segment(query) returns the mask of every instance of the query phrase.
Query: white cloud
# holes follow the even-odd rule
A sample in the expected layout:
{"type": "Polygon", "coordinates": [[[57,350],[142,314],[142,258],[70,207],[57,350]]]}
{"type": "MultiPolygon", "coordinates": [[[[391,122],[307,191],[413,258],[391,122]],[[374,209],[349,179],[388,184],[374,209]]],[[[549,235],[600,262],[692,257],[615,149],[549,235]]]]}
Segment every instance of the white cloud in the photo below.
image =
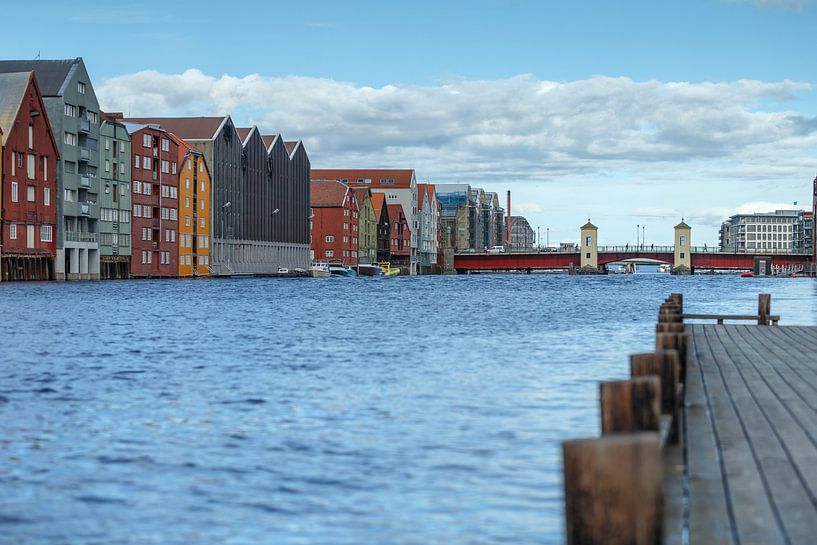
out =
{"type": "Polygon", "coordinates": [[[611,237],[616,237],[616,222],[622,225],[620,238],[630,232],[629,217],[643,215],[670,225],[683,215],[715,226],[743,201],[756,200],[765,192],[771,198],[805,198],[795,186],[807,189],[817,169],[817,117],[798,111],[803,96],[813,97],[817,84],[788,81],[677,82],[637,81],[624,77],[599,77],[567,82],[542,81],[528,75],[496,80],[456,80],[429,86],[393,84],[375,88],[322,78],[210,75],[193,68],[176,75],[147,71],[107,79],[96,90],[104,111],[123,111],[134,116],[165,115],[221,115],[229,112],[240,125],[257,124],[263,131],[282,132],[287,139],[303,139],[314,167],[413,167],[420,178],[438,182],[465,182],[502,192],[517,181],[537,190],[520,201],[531,205],[525,212],[545,226],[544,214],[567,214],[581,198],[578,220],[592,212],[595,217],[616,206],[618,216],[610,212],[611,237]],[[712,207],[719,207],[717,221],[712,207]]]}
{"type": "Polygon", "coordinates": [[[536,203],[531,203],[520,203],[518,204],[512,203],[512,209],[514,214],[520,214],[541,213],[543,212],[543,208],[540,204],[536,203]]]}

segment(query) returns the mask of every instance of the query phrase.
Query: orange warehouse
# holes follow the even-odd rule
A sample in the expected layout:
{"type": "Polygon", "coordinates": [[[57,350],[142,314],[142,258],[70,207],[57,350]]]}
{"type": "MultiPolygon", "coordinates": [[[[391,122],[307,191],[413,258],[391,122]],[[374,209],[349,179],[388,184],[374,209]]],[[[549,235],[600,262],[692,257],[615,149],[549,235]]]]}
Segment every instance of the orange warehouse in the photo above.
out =
{"type": "Polygon", "coordinates": [[[206,276],[210,275],[210,227],[212,218],[211,197],[211,182],[209,170],[202,152],[175,135],[171,135],[179,146],[179,277],[206,276]]]}

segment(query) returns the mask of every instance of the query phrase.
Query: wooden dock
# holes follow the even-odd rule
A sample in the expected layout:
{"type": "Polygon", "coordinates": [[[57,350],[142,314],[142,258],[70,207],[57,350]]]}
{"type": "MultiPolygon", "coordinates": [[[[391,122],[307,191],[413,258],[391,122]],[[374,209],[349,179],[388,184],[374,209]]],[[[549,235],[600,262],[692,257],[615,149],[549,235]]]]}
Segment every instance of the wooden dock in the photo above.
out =
{"type": "Polygon", "coordinates": [[[817,542],[817,327],[771,327],[736,325],[686,325],[690,338],[685,402],[688,503],[689,544],[804,544],[817,542]]]}
{"type": "Polygon", "coordinates": [[[711,319],[719,324],[684,324],[683,298],[675,293],[660,307],[655,352],[631,356],[631,380],[600,383],[602,437],[564,442],[565,509],[568,544],[577,545],[603,544],[760,545],[817,543],[817,327],[773,326],[779,317],[770,315],[770,296],[760,295],[757,315],[745,316],[694,315],[699,319],[711,319]],[[758,325],[722,325],[723,319],[753,319],[758,325]]]}

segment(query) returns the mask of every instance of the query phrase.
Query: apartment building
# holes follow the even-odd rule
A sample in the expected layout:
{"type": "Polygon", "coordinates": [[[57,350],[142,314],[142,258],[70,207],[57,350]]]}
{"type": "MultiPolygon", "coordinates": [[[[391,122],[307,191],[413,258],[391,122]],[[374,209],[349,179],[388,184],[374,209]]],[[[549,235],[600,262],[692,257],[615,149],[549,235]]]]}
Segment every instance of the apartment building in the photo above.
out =
{"type": "Polygon", "coordinates": [[[100,192],[98,201],[100,218],[99,223],[100,277],[104,279],[120,279],[129,278],[132,254],[131,237],[131,217],[132,209],[131,186],[131,138],[125,126],[113,120],[107,119],[103,115],[103,120],[100,127],[99,166],[100,192]]]}
{"type": "Polygon", "coordinates": [[[59,160],[56,173],[58,185],[55,198],[57,213],[55,274],[57,279],[98,279],[100,271],[99,231],[100,207],[98,202],[100,193],[100,180],[98,176],[99,156],[98,148],[100,123],[99,106],[91,81],[82,58],[61,60],[14,60],[0,61],[0,73],[35,71],[56,142],[59,148],[59,160]]]}
{"type": "Polygon", "coordinates": [[[179,231],[178,237],[179,245],[179,277],[206,276],[210,275],[210,231],[212,220],[211,195],[211,181],[208,167],[203,153],[177,136],[171,133],[170,138],[177,144],[179,152],[178,164],[179,172],[179,215],[178,219],[179,231]]]}
{"type": "Polygon", "coordinates": [[[778,210],[771,213],[738,214],[730,217],[722,223],[720,233],[720,248],[722,252],[743,253],[801,253],[812,254],[814,249],[813,240],[813,213],[800,210],[778,210]]]}
{"type": "Polygon", "coordinates": [[[340,261],[345,265],[352,266],[358,265],[359,207],[356,195],[346,184],[333,180],[319,180],[311,182],[310,196],[313,215],[311,223],[312,252],[315,260],[340,261]]]}

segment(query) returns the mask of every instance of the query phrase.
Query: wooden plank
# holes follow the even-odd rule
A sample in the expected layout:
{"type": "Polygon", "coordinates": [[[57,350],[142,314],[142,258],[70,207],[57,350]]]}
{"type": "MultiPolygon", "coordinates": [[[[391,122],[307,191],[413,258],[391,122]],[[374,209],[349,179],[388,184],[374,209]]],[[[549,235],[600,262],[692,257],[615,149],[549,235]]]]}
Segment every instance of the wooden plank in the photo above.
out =
{"type": "Polygon", "coordinates": [[[604,382],[600,383],[600,389],[601,431],[602,435],[620,432],[649,431],[659,431],[660,427],[661,403],[661,385],[660,378],[656,376],[644,376],[628,380],[604,382]]]}
{"type": "Polygon", "coordinates": [[[776,513],[768,495],[763,476],[747,437],[746,430],[729,388],[729,381],[723,374],[718,362],[727,360],[729,356],[713,330],[725,326],[702,326],[701,345],[707,347],[698,352],[704,384],[715,430],[718,435],[726,487],[728,491],[736,535],[741,544],[753,543],[769,545],[786,542],[776,513]]]}
{"type": "Polygon", "coordinates": [[[703,373],[698,355],[699,351],[708,349],[703,342],[702,325],[690,325],[689,363],[684,406],[685,442],[687,464],[686,473],[688,484],[688,528],[690,545],[732,545],[738,543],[731,508],[720,449],[720,438],[714,425],[703,379],[703,373]]]}
{"type": "Polygon", "coordinates": [[[798,421],[798,411],[793,411],[789,405],[793,404],[808,412],[808,419],[812,422],[815,415],[775,370],[781,363],[774,359],[779,353],[764,351],[755,330],[767,328],[744,326],[734,326],[727,328],[719,328],[716,332],[721,342],[727,349],[729,359],[720,363],[726,377],[731,377],[730,388],[736,406],[741,407],[741,418],[745,424],[749,441],[754,451],[776,514],[790,542],[803,543],[810,542],[817,527],[817,512],[814,492],[817,488],[817,444],[808,434],[804,422],[798,421]]]}
{"type": "Polygon", "coordinates": [[[811,408],[817,410],[817,367],[812,354],[817,352],[817,346],[813,351],[803,345],[799,337],[791,335],[790,327],[780,327],[772,330],[764,328],[752,332],[758,339],[759,346],[754,346],[759,352],[765,354],[765,358],[775,362],[774,368],[792,387],[811,408]],[[800,350],[792,349],[800,346],[800,350]]]}
{"type": "Polygon", "coordinates": [[[596,439],[581,439],[562,442],[564,471],[566,530],[568,545],[660,545],[662,534],[662,501],[663,463],[657,433],[615,434],[596,439]]]}

